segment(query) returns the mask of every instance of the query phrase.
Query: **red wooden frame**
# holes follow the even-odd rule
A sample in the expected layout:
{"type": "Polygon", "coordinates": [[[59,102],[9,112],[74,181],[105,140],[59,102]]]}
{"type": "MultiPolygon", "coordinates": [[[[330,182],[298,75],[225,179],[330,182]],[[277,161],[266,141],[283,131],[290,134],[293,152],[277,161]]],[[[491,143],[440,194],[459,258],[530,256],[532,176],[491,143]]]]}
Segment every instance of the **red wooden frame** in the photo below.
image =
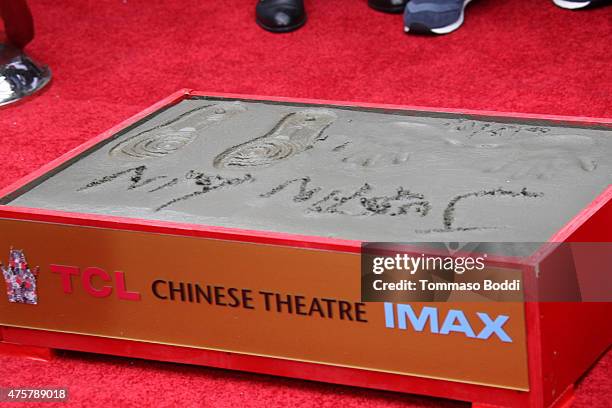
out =
{"type": "MultiPolygon", "coordinates": [[[[214,351],[91,336],[7,327],[0,327],[0,341],[23,345],[103,353],[123,356],[202,365],[320,381],[411,393],[468,401],[480,406],[528,406],[532,407],[565,406],[571,401],[573,384],[588,367],[582,366],[560,367],[564,370],[574,370],[567,376],[574,379],[560,391],[543,379],[545,371],[553,368],[545,365],[542,357],[552,346],[543,339],[541,319],[544,311],[539,303],[525,303],[530,391],[524,392],[456,382],[316,364],[214,351]]],[[[360,241],[179,223],[85,214],[2,205],[0,209],[0,218],[36,221],[198,237],[358,253],[362,245],[360,241]]],[[[454,109],[433,109],[424,107],[299,99],[276,97],[200,92],[183,89],[72,150],[0,191],[0,198],[15,192],[47,173],[158,110],[175,104],[191,96],[203,96],[233,99],[333,105],[339,106],[470,115],[480,118],[497,118],[551,121],[576,125],[612,126],[612,119],[528,114],[454,109]]],[[[603,222],[612,225],[612,185],[551,237],[548,242],[579,241],[612,241],[612,232],[597,226],[603,222]]],[[[534,263],[546,253],[540,252],[529,259],[523,266],[525,274],[534,274],[534,263]]],[[[554,307],[548,306],[544,310],[550,316],[556,313],[554,307]]]]}

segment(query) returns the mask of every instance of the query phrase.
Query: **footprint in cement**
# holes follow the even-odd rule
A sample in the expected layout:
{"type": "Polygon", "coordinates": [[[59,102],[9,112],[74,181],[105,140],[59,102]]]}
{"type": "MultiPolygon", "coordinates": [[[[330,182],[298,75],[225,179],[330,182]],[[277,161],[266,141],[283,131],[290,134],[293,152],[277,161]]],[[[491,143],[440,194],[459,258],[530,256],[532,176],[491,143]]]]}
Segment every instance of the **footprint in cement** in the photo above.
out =
{"type": "Polygon", "coordinates": [[[158,126],[141,132],[115,145],[109,152],[110,156],[129,159],[146,159],[163,157],[176,152],[195,140],[199,133],[210,127],[227,120],[239,113],[247,110],[240,102],[200,106],[190,110],[158,126]]]}
{"type": "Polygon", "coordinates": [[[337,117],[333,112],[321,109],[311,109],[291,113],[287,115],[271,130],[264,135],[239,145],[231,147],[220,154],[215,158],[213,163],[216,168],[246,168],[272,165],[301,153],[310,148],[321,136],[325,129],[333,123],[337,117]]]}

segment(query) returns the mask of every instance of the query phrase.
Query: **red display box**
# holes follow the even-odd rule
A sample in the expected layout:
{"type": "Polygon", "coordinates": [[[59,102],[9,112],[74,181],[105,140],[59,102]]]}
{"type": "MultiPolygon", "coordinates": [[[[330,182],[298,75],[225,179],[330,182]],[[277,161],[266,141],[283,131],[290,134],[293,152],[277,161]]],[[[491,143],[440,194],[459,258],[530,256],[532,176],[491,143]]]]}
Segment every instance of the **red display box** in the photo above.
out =
{"type": "MultiPolygon", "coordinates": [[[[0,249],[12,247],[25,251],[32,270],[37,266],[37,298],[26,305],[0,299],[0,339],[6,344],[92,352],[217,367],[468,401],[479,406],[532,407],[564,406],[572,400],[574,384],[612,343],[612,325],[608,324],[612,302],[509,302],[433,304],[441,314],[458,309],[467,315],[482,311],[510,316],[507,328],[513,339],[512,345],[491,338],[481,342],[455,335],[411,334],[385,329],[383,303],[360,303],[359,277],[360,241],[184,223],[15,206],[11,202],[132,127],[189,98],[231,101],[286,103],[314,108],[321,106],[384,112],[431,113],[477,119],[582,125],[608,130],[612,122],[602,119],[529,115],[459,110],[436,110],[406,106],[363,104],[207,93],[182,90],[68,153],[0,192],[0,249]],[[173,253],[172,263],[164,264],[163,253],[173,253]],[[221,260],[234,259],[233,269],[221,260]],[[210,285],[198,285],[204,278],[210,285]]],[[[550,238],[548,243],[612,241],[612,186],[608,188],[550,238]]],[[[527,289],[536,287],[558,272],[568,253],[544,248],[523,259],[498,257],[490,260],[493,266],[521,272],[527,289]]]]}

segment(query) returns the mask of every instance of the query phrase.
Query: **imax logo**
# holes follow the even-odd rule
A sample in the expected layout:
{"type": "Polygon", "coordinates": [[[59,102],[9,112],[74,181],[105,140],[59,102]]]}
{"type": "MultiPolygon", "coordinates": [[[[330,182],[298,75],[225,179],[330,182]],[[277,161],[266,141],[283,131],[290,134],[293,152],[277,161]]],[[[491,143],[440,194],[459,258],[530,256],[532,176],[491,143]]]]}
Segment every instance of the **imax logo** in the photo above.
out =
{"type": "Polygon", "coordinates": [[[479,320],[485,326],[476,334],[472,325],[462,310],[450,309],[445,316],[441,316],[437,307],[423,307],[418,315],[410,304],[402,304],[384,303],[385,319],[385,324],[387,328],[395,328],[405,330],[410,326],[414,330],[420,332],[426,331],[426,327],[428,327],[429,332],[434,334],[447,335],[454,332],[459,333],[463,333],[466,337],[487,340],[494,334],[503,342],[511,343],[513,341],[504,330],[503,326],[508,322],[509,316],[503,315],[499,315],[493,319],[487,313],[477,312],[476,315],[479,320]]]}

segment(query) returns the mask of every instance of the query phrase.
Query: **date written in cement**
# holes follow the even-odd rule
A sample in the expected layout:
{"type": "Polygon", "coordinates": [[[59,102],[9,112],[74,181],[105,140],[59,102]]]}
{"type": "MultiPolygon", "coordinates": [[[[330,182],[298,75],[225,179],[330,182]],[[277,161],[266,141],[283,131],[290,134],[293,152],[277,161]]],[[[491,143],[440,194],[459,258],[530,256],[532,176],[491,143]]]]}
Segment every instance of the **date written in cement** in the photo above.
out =
{"type": "Polygon", "coordinates": [[[52,402],[63,402],[68,401],[69,392],[67,388],[55,387],[38,388],[24,387],[0,387],[0,402],[45,402],[43,401],[52,402]]]}

